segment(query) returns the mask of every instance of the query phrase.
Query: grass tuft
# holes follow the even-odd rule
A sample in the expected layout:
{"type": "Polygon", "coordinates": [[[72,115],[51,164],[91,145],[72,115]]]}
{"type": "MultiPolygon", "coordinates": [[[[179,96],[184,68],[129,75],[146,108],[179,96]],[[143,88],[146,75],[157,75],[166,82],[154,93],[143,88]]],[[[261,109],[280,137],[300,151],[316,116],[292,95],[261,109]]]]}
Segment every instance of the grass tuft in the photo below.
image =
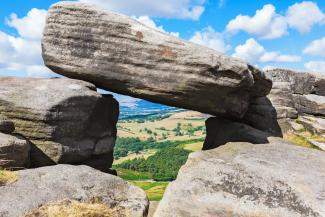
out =
{"type": "Polygon", "coordinates": [[[297,135],[293,133],[288,133],[284,135],[284,138],[285,140],[302,147],[310,148],[319,150],[319,148],[308,141],[305,137],[298,135],[297,135]]]}
{"type": "Polygon", "coordinates": [[[13,183],[14,182],[18,180],[18,176],[17,176],[16,172],[14,172],[6,170],[0,169],[0,186],[13,183]]]}
{"type": "Polygon", "coordinates": [[[24,216],[27,217],[40,217],[38,216],[47,217],[114,217],[125,216],[125,213],[121,212],[121,210],[117,210],[111,209],[106,205],[101,203],[87,203],[75,201],[65,200],[63,201],[54,203],[50,203],[42,206],[36,210],[31,211],[24,216]]]}

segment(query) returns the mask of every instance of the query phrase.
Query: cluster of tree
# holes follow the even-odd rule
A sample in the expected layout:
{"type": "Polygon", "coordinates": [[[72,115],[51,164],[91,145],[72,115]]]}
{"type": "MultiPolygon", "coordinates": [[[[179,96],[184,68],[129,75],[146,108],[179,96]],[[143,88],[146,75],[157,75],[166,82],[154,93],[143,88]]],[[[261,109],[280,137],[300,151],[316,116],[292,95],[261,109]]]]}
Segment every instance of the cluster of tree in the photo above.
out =
{"type": "Polygon", "coordinates": [[[203,141],[203,139],[195,139],[183,141],[171,141],[169,140],[161,142],[157,142],[153,137],[148,138],[146,141],[143,141],[138,138],[131,137],[129,138],[118,138],[115,145],[114,152],[114,158],[117,159],[127,156],[130,153],[138,153],[141,151],[151,149],[165,149],[174,148],[180,145],[203,141]]]}
{"type": "Polygon", "coordinates": [[[154,155],[149,157],[148,159],[140,158],[126,161],[116,166],[117,168],[121,168],[141,172],[146,172],[150,174],[153,180],[158,181],[170,181],[175,180],[178,172],[180,168],[186,161],[190,152],[190,151],[179,148],[166,148],[159,151],[154,155]]]}
{"type": "Polygon", "coordinates": [[[147,121],[152,122],[162,120],[170,117],[172,115],[170,114],[149,114],[147,115],[135,115],[131,117],[123,118],[118,122],[123,123],[145,123],[147,121]]]}

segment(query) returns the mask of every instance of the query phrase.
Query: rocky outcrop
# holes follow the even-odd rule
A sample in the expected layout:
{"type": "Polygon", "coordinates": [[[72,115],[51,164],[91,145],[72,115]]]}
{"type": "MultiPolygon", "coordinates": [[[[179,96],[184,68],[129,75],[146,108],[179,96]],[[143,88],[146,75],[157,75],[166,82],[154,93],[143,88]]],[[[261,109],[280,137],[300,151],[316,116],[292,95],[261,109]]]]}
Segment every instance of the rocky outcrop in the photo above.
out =
{"type": "Polygon", "coordinates": [[[0,132],[7,134],[9,134],[13,132],[15,130],[14,123],[6,117],[0,114],[0,132]]]}
{"type": "Polygon", "coordinates": [[[76,201],[85,204],[99,203],[105,205],[115,213],[112,217],[142,217],[146,216],[149,204],[148,200],[143,190],[128,183],[119,178],[99,171],[86,166],[56,165],[58,166],[44,167],[36,169],[25,170],[17,172],[18,180],[14,183],[0,187],[0,217],[21,217],[28,213],[29,217],[42,215],[32,215],[36,213],[38,208],[42,209],[51,203],[59,203],[63,201],[76,201]],[[115,216],[116,212],[120,215],[115,216]]]}
{"type": "Polygon", "coordinates": [[[110,95],[102,95],[96,92],[95,86],[89,83],[81,81],[61,78],[59,79],[43,79],[0,77],[0,113],[8,117],[15,125],[15,133],[21,134],[32,143],[31,158],[32,167],[51,165],[57,163],[80,164],[90,161],[94,164],[101,166],[102,170],[110,168],[113,159],[112,155],[116,136],[116,124],[118,117],[119,110],[117,101],[110,95]]]}
{"type": "Polygon", "coordinates": [[[0,134],[0,168],[10,169],[12,170],[17,169],[28,168],[30,164],[30,155],[29,157],[30,149],[30,143],[24,139],[18,136],[13,136],[1,133],[0,134]]]}
{"type": "Polygon", "coordinates": [[[325,76],[297,72],[281,69],[276,69],[265,72],[267,76],[273,80],[273,86],[271,92],[267,97],[260,97],[253,99],[242,121],[257,129],[270,133],[276,136],[281,136],[289,133],[293,133],[303,137],[309,140],[317,137],[317,141],[325,144],[325,87],[325,76]]]}
{"type": "Polygon", "coordinates": [[[280,143],[257,145],[246,143],[230,143],[213,150],[197,152],[190,154],[188,161],[181,169],[176,180],[168,185],[166,192],[155,213],[155,217],[168,217],[172,216],[183,217],[206,216],[231,217],[250,217],[254,216],[273,217],[320,217],[325,216],[325,175],[325,153],[320,151],[298,147],[290,144],[280,143]]]}
{"type": "Polygon", "coordinates": [[[102,10],[86,4],[71,2],[62,2],[51,6],[49,12],[42,42],[43,56],[46,65],[55,72],[72,78],[84,80],[94,83],[98,87],[115,92],[167,105],[198,111],[205,113],[235,117],[242,117],[248,108],[249,100],[253,97],[267,95],[271,88],[272,84],[270,80],[265,78],[262,72],[240,60],[226,56],[218,52],[180,39],[148,27],[126,16],[102,10]]]}

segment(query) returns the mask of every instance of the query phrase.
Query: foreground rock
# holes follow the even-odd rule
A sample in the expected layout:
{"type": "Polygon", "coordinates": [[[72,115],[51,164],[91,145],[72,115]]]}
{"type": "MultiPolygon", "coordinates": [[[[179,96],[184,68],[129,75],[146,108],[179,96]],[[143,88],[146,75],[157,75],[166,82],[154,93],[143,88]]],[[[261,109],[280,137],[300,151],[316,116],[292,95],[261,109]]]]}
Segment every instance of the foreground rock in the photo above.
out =
{"type": "Polygon", "coordinates": [[[30,155],[29,157],[30,149],[30,143],[24,139],[19,137],[9,135],[0,133],[0,168],[10,169],[12,170],[17,169],[28,168],[30,164],[30,155]]]}
{"type": "Polygon", "coordinates": [[[111,95],[103,96],[96,92],[95,86],[86,82],[69,79],[43,79],[0,77],[0,113],[6,116],[14,122],[16,128],[15,132],[22,135],[32,142],[31,159],[32,167],[51,165],[57,163],[81,164],[89,161],[93,164],[107,169],[111,166],[113,150],[116,136],[116,124],[118,117],[118,103],[111,95]]]}
{"type": "Polygon", "coordinates": [[[128,183],[119,178],[96,170],[86,166],[57,165],[57,166],[39,168],[35,169],[19,171],[17,175],[19,179],[14,183],[0,187],[0,217],[21,217],[28,213],[28,217],[37,216],[37,209],[43,209],[53,203],[57,205],[64,202],[68,203],[72,201],[79,202],[83,204],[103,204],[113,211],[113,217],[117,216],[134,217],[141,217],[146,216],[149,202],[143,190],[128,183]]]}
{"type": "Polygon", "coordinates": [[[261,71],[237,59],[229,57],[210,49],[184,41],[146,26],[126,16],[102,10],[95,7],[80,3],[63,2],[54,5],[50,8],[42,44],[45,64],[52,70],[68,77],[89,81],[102,88],[115,92],[140,98],[159,103],[198,111],[215,115],[219,114],[236,117],[242,117],[246,111],[251,97],[260,96],[265,96],[271,88],[272,84],[261,71]]]}
{"type": "Polygon", "coordinates": [[[254,216],[273,217],[320,217],[325,216],[325,153],[320,151],[298,147],[293,145],[282,143],[255,145],[248,143],[230,143],[213,150],[198,152],[191,154],[186,164],[181,169],[176,180],[168,186],[155,214],[156,217],[168,217],[172,216],[179,217],[209,216],[228,217],[250,217],[254,216]]]}

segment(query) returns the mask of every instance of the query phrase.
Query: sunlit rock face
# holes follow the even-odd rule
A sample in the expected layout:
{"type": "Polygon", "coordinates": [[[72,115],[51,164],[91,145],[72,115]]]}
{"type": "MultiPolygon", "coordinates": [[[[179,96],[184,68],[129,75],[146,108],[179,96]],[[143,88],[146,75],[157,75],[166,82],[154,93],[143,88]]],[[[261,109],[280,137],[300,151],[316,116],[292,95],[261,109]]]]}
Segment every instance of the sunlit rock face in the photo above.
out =
{"type": "Polygon", "coordinates": [[[145,193],[143,190],[125,181],[120,178],[94,169],[87,166],[57,165],[39,168],[23,170],[16,172],[17,180],[13,183],[6,185],[0,187],[1,202],[0,205],[0,216],[7,217],[24,217],[51,216],[101,216],[124,217],[145,217],[147,214],[149,202],[145,193]],[[64,211],[65,205],[69,205],[69,201],[73,201],[85,204],[67,215],[64,211]],[[100,213],[101,206],[111,213],[100,213]],[[100,207],[90,206],[93,204],[100,204],[100,207]],[[49,205],[48,212],[43,211],[49,205]],[[52,207],[55,203],[57,206],[52,207]],[[88,203],[89,209],[86,208],[88,203]]]}
{"type": "Polygon", "coordinates": [[[119,110],[117,101],[110,95],[102,95],[96,92],[95,86],[87,82],[70,79],[61,78],[57,79],[44,79],[0,77],[0,113],[4,115],[14,123],[15,129],[14,133],[22,135],[32,143],[31,156],[31,167],[45,166],[58,163],[64,163],[75,164],[84,163],[94,165],[103,170],[110,167],[113,159],[112,157],[116,136],[116,124],[118,117],[119,110]]]}
{"type": "Polygon", "coordinates": [[[155,213],[154,217],[168,217],[172,216],[183,217],[209,216],[228,217],[251,217],[255,216],[272,217],[318,217],[325,216],[325,202],[324,198],[325,184],[325,156],[324,152],[295,146],[282,141],[273,143],[256,145],[248,143],[229,143],[213,150],[191,153],[187,162],[181,169],[175,181],[169,184],[162,200],[155,213]]]}
{"type": "Polygon", "coordinates": [[[72,78],[84,80],[94,83],[98,87],[115,92],[136,97],[163,104],[212,114],[238,118],[243,116],[247,109],[249,102],[252,97],[267,95],[271,88],[272,82],[264,76],[262,72],[242,61],[202,46],[191,43],[161,32],[146,26],[129,17],[97,8],[90,5],[73,2],[62,2],[51,6],[49,12],[42,42],[43,58],[46,65],[55,72],[72,78]]]}

